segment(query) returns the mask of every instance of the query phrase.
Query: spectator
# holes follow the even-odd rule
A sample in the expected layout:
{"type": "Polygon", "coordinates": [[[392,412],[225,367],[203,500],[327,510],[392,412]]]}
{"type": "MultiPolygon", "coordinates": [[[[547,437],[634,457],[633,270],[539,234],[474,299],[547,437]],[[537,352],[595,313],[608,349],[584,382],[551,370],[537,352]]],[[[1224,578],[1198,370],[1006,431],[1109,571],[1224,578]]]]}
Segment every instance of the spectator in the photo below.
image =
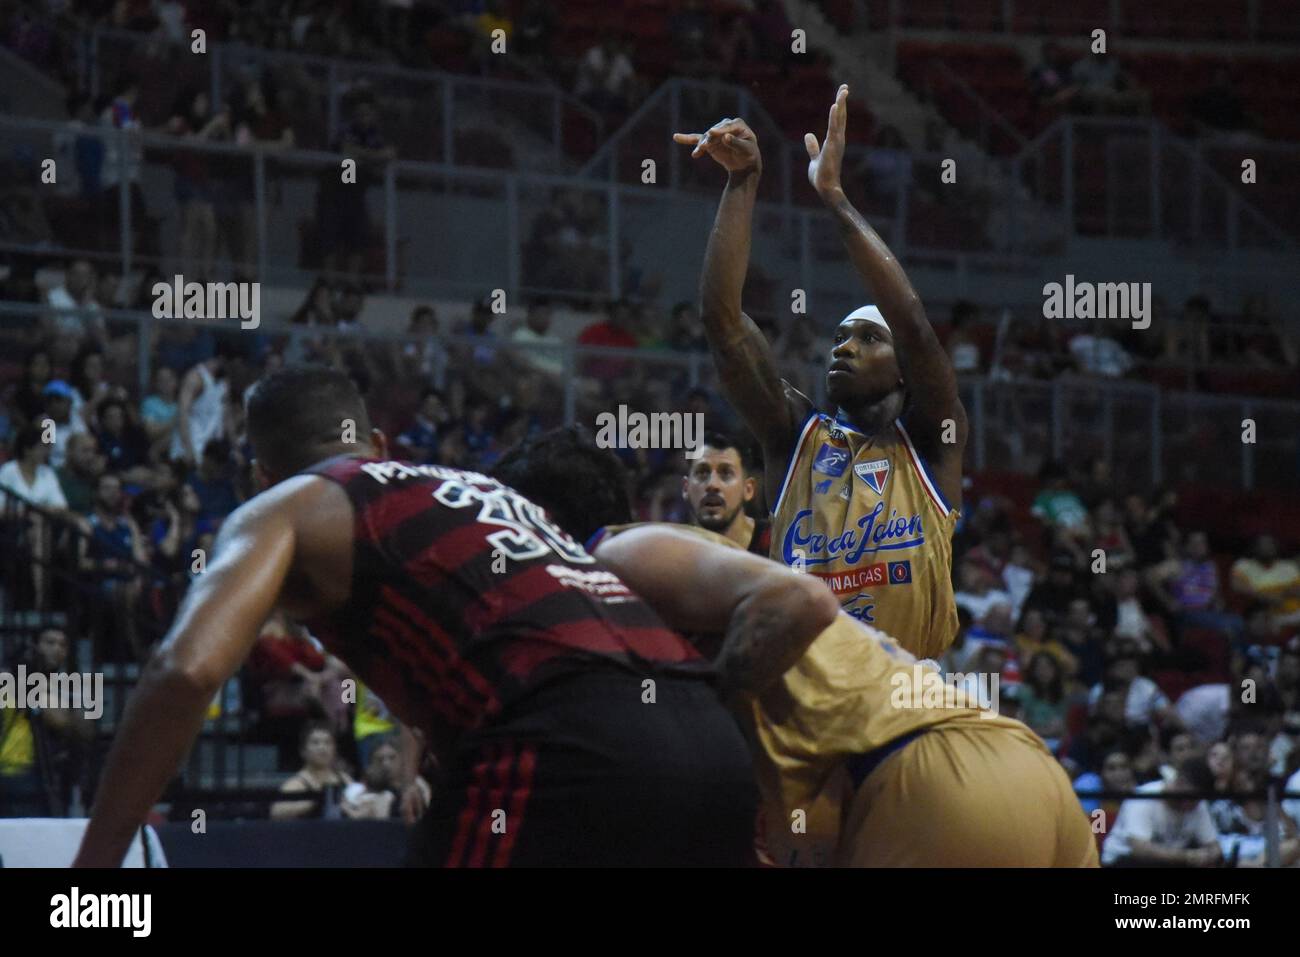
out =
{"type": "Polygon", "coordinates": [[[1288,712],[1300,711],[1300,634],[1288,640],[1281,650],[1276,663],[1275,680],[1279,695],[1288,712]]]}
{"type": "Polygon", "coordinates": [[[1149,654],[1158,647],[1163,652],[1171,651],[1169,641],[1162,628],[1158,626],[1158,619],[1148,613],[1140,597],[1140,577],[1136,569],[1129,568],[1119,572],[1115,593],[1117,621],[1113,631],[1116,636],[1132,640],[1143,654],[1149,654]]]}
{"type": "Polygon", "coordinates": [[[949,333],[946,345],[954,370],[958,373],[975,373],[980,371],[982,367],[981,351],[972,333],[971,326],[979,320],[980,311],[978,305],[965,300],[958,300],[952,307],[949,333]]]}
{"type": "Polygon", "coordinates": [[[1093,508],[1092,524],[1094,533],[1089,554],[1093,555],[1098,549],[1104,554],[1106,572],[1113,573],[1127,568],[1134,562],[1134,551],[1119,515],[1113,499],[1108,497],[1100,500],[1093,508]]]}
{"type": "Polygon", "coordinates": [[[26,501],[47,509],[65,513],[69,508],[56,473],[48,464],[52,446],[42,441],[42,429],[34,423],[21,430],[14,441],[12,459],[0,467],[0,503],[7,504],[6,490],[26,501]]]}
{"type": "Polygon", "coordinates": [[[1068,348],[1080,373],[1108,378],[1121,378],[1134,368],[1135,362],[1114,335],[1120,331],[1113,325],[1097,334],[1089,332],[1077,334],[1070,338],[1068,348]]]}
{"type": "Polygon", "coordinates": [[[1176,712],[1172,712],[1169,700],[1154,682],[1140,674],[1141,660],[1134,645],[1120,640],[1110,654],[1106,663],[1104,683],[1093,685],[1088,701],[1095,706],[1104,691],[1119,691],[1125,695],[1125,723],[1132,727],[1145,727],[1154,722],[1162,723],[1167,720],[1177,720],[1176,712]]]}
{"type": "MultiPolygon", "coordinates": [[[[606,347],[637,349],[637,341],[631,328],[632,312],[629,304],[621,300],[611,304],[607,319],[593,323],[582,330],[577,339],[577,344],[581,346],[606,347]]],[[[594,357],[583,363],[583,374],[606,384],[630,376],[634,367],[630,360],[610,357],[594,357]]]]}
{"type": "Polygon", "coordinates": [[[1300,624],[1300,566],[1295,561],[1280,559],[1276,540],[1272,535],[1263,534],[1256,537],[1252,547],[1251,557],[1238,559],[1231,567],[1230,580],[1232,589],[1236,594],[1265,606],[1271,614],[1274,626],[1285,629],[1300,624]]]}
{"type": "Polygon", "coordinates": [[[1161,799],[1128,800],[1122,804],[1114,826],[1103,848],[1102,866],[1157,866],[1214,867],[1219,865],[1221,857],[1217,831],[1205,800],[1191,795],[1210,793],[1214,780],[1204,760],[1192,759],[1183,764],[1171,779],[1164,779],[1138,787],[1138,793],[1166,795],[1161,799]]]}
{"type": "MultiPolygon", "coordinates": [[[[1180,722],[1196,735],[1197,739],[1204,744],[1212,744],[1222,738],[1226,730],[1231,700],[1231,685],[1224,683],[1207,683],[1188,689],[1179,697],[1176,707],[1180,722]]],[[[1213,748],[1207,758],[1213,763],[1213,748]]]]}
{"type": "Polygon", "coordinates": [[[1088,518],[1087,510],[1078,495],[1072,488],[1067,473],[1061,465],[1055,462],[1046,464],[1040,471],[1039,479],[1043,487],[1034,500],[1030,512],[1050,526],[1062,529],[1072,535],[1086,534],[1088,518]]]}
{"type": "Polygon", "coordinates": [[[229,420],[227,368],[228,349],[223,344],[216,355],[195,365],[183,377],[177,406],[176,425],[169,454],[172,459],[182,459],[191,466],[198,464],[202,453],[210,441],[221,438],[228,433],[229,420]]]}
{"type": "MultiPolygon", "coordinates": [[[[1255,796],[1232,799],[1220,799],[1213,802],[1210,807],[1224,857],[1236,867],[1267,867],[1266,818],[1266,804],[1265,791],[1268,776],[1260,772],[1240,768],[1233,777],[1233,791],[1255,796]]],[[[1279,849],[1279,862],[1282,867],[1290,867],[1300,861],[1300,843],[1295,822],[1283,813],[1276,818],[1280,834],[1279,849]]]]}
{"type": "Polygon", "coordinates": [[[5,394],[4,405],[9,411],[16,429],[37,421],[44,409],[45,401],[43,390],[52,377],[52,366],[50,353],[46,348],[38,346],[30,351],[25,360],[21,379],[5,394]]]}
{"type": "Polygon", "coordinates": [[[153,472],[148,463],[148,441],[144,432],[128,413],[128,405],[123,401],[115,398],[104,402],[99,407],[100,427],[97,438],[106,460],[106,468],[119,474],[125,484],[140,486],[149,484],[153,472]]]}
{"type": "Polygon", "coordinates": [[[670,314],[669,326],[665,338],[666,348],[678,352],[707,352],[708,345],[698,311],[692,303],[683,301],[674,305],[670,314]]]}
{"type": "Polygon", "coordinates": [[[80,348],[88,335],[102,342],[107,334],[101,306],[94,300],[98,278],[95,268],[88,260],[78,259],[70,262],[64,272],[62,284],[49,290],[45,303],[54,311],[46,318],[45,329],[60,351],[70,355],[80,348]]]}
{"type": "Polygon", "coordinates": [[[1000,605],[1009,610],[1011,606],[1011,597],[1004,591],[994,587],[993,580],[986,570],[978,562],[967,557],[960,564],[960,586],[955,595],[955,601],[958,607],[965,607],[971,614],[973,619],[978,625],[993,607],[1000,605]]]}
{"type": "Polygon", "coordinates": [[[1021,692],[1021,719],[1044,740],[1050,750],[1055,752],[1066,731],[1065,720],[1069,705],[1065,690],[1064,675],[1060,662],[1057,657],[1046,651],[1039,651],[1029,660],[1021,692]]]}
{"type": "Polygon", "coordinates": [[[1025,613],[1031,610],[1040,611],[1050,626],[1064,619],[1066,610],[1074,599],[1082,596],[1083,592],[1076,578],[1074,560],[1068,552],[1056,551],[1050,560],[1048,574],[1045,579],[1037,582],[1026,597],[1023,608],[1025,613]]]}
{"type": "Polygon", "coordinates": [[[635,90],[637,77],[628,53],[628,45],[609,33],[587,50],[579,63],[575,95],[597,110],[607,112],[623,112],[630,107],[635,90]]]}
{"type": "Polygon", "coordinates": [[[350,783],[344,788],[341,807],[343,816],[353,819],[386,819],[399,816],[401,788],[400,761],[398,749],[391,741],[385,741],[376,745],[363,765],[365,769],[362,781],[350,783]]]}
{"type": "Polygon", "coordinates": [[[96,438],[88,433],[79,433],[68,440],[66,460],[64,466],[56,470],[60,484],[69,510],[79,515],[89,516],[93,509],[95,491],[99,478],[106,469],[106,459],[100,455],[96,438]]]}
{"type": "MultiPolygon", "coordinates": [[[[1102,762],[1100,774],[1088,771],[1074,780],[1074,789],[1078,792],[1104,791],[1119,794],[1132,793],[1137,787],[1137,781],[1130,758],[1122,749],[1115,749],[1106,754],[1102,762]]],[[[1080,803],[1096,824],[1097,812],[1101,811],[1101,826],[1095,829],[1099,852],[1103,849],[1106,838],[1113,830],[1123,799],[1081,797],[1080,803]]]]}
{"type": "Polygon", "coordinates": [[[140,419],[150,445],[150,458],[158,459],[165,458],[165,453],[176,425],[178,386],[177,375],[169,366],[157,365],[153,378],[153,390],[140,404],[140,419]]]}
{"type": "Polygon", "coordinates": [[[440,390],[430,387],[422,394],[420,408],[416,411],[412,424],[397,437],[397,441],[409,454],[412,460],[422,464],[437,463],[439,447],[443,437],[451,422],[451,417],[447,407],[445,396],[440,390]]]}
{"type": "Polygon", "coordinates": [[[511,335],[511,342],[518,347],[521,361],[533,369],[556,380],[563,376],[564,368],[561,340],[551,332],[553,309],[548,301],[535,301],[529,305],[524,325],[515,329],[511,335]]]}
{"type": "MultiPolygon", "coordinates": [[[[201,282],[215,278],[215,261],[217,245],[217,186],[211,173],[218,159],[198,149],[183,147],[176,150],[173,161],[176,171],[174,183],[175,197],[181,209],[180,255],[183,275],[201,282]]],[[[228,107],[213,111],[206,90],[191,86],[179,96],[164,127],[165,132],[193,142],[217,142],[230,140],[233,135],[231,113],[228,107]]]]}
{"type": "Polygon", "coordinates": [[[98,427],[97,418],[98,404],[112,395],[124,396],[126,391],[113,389],[105,378],[103,351],[97,346],[91,345],[82,348],[73,360],[70,372],[70,384],[72,388],[72,415],[80,419],[85,428],[92,431],[98,427]]]}
{"type": "Polygon", "coordinates": [[[156,511],[148,511],[148,538],[153,551],[156,565],[170,576],[179,576],[183,579],[191,569],[195,558],[194,552],[203,536],[211,533],[216,524],[212,520],[200,518],[201,504],[197,493],[191,484],[181,484],[169,493],[160,495],[156,511]]]}
{"type": "Polygon", "coordinates": [[[1267,776],[1269,769],[1269,746],[1271,735],[1264,720],[1257,718],[1244,718],[1235,720],[1230,732],[1228,742],[1232,748],[1233,766],[1236,771],[1242,771],[1267,776]]]}
{"type": "Polygon", "coordinates": [[[469,318],[456,326],[455,335],[475,338],[469,358],[476,366],[491,366],[498,360],[497,336],[492,327],[497,315],[490,298],[484,297],[473,304],[469,318]]]}
{"type": "Polygon", "coordinates": [[[1040,653],[1045,653],[1055,658],[1065,678],[1072,679],[1078,668],[1077,659],[1059,640],[1049,637],[1047,618],[1040,608],[1032,608],[1024,611],[1021,617],[1015,640],[1018,656],[1021,660],[1029,662],[1040,653]]]}
{"type": "Polygon", "coordinates": [[[369,766],[371,757],[376,748],[386,744],[396,745],[400,726],[394,719],[383,701],[367,685],[357,682],[357,704],[354,710],[352,729],[360,765],[364,767],[369,766]]]}
{"type": "Polygon", "coordinates": [[[402,362],[408,376],[422,380],[437,383],[444,381],[446,374],[447,354],[439,340],[439,318],[431,305],[419,305],[414,308],[410,315],[406,332],[407,341],[401,351],[402,362]]]}
{"type": "Polygon", "coordinates": [[[79,541],[79,569],[96,583],[102,596],[112,605],[114,620],[136,661],[144,660],[144,650],[136,623],[137,608],[145,582],[141,570],[149,561],[145,540],[133,519],[123,513],[123,490],[120,478],[110,472],[99,477],[92,513],[89,518],[90,534],[79,541]]]}
{"type": "Polygon", "coordinates": [[[216,525],[239,506],[240,500],[232,475],[231,446],[225,439],[212,439],[205,445],[198,469],[189,477],[187,483],[195,492],[199,501],[199,520],[205,519],[216,525]]]}
{"type": "MultiPolygon", "coordinates": [[[[1086,772],[1075,779],[1072,785],[1077,792],[1108,791],[1118,793],[1132,792],[1137,788],[1137,782],[1131,760],[1126,752],[1118,748],[1107,753],[1100,764],[1100,772],[1086,772]]],[[[1112,809],[1106,814],[1106,826],[1102,833],[1108,833],[1119,808],[1120,800],[1110,799],[1102,800],[1097,798],[1081,796],[1080,801],[1085,811],[1091,815],[1098,809],[1110,805],[1112,809]]]]}
{"type": "Polygon", "coordinates": [[[1225,611],[1220,586],[1218,568],[1211,555],[1208,538],[1204,531],[1193,531],[1188,536],[1182,559],[1170,559],[1151,570],[1150,577],[1156,594],[1163,604],[1184,626],[1208,628],[1223,631],[1236,638],[1242,633],[1242,623],[1239,616],[1225,611]]]}
{"type": "Polygon", "coordinates": [[[309,794],[317,796],[316,800],[283,801],[274,803],[270,809],[270,818],[276,820],[316,817],[335,819],[342,817],[341,805],[343,790],[353,781],[348,775],[337,768],[337,746],[335,738],[329,727],[323,723],[313,722],[306,725],[302,733],[300,749],[303,767],[280,787],[281,792],[287,794],[309,794]]]}
{"type": "Polygon", "coordinates": [[[354,283],[344,283],[337,288],[337,296],[334,308],[334,313],[337,319],[337,328],[341,331],[354,331],[359,328],[360,316],[364,306],[364,295],[360,286],[354,283]]]}
{"type": "Polygon", "coordinates": [[[317,196],[316,219],[323,256],[323,267],[327,275],[345,274],[355,281],[360,281],[364,255],[370,242],[370,224],[366,206],[366,191],[380,184],[380,172],[388,162],[396,158],[396,151],[387,142],[380,128],[378,110],[372,95],[367,91],[354,98],[350,117],[332,150],[356,162],[356,183],[343,183],[337,167],[328,168],[322,175],[317,196]]]}
{"type": "MultiPolygon", "coordinates": [[[[86,715],[87,708],[78,709],[58,707],[50,706],[25,712],[30,725],[36,769],[41,779],[47,803],[46,816],[61,817],[80,809],[87,760],[94,733],[93,720],[86,715]]],[[[28,674],[41,673],[51,680],[72,670],[69,638],[61,628],[44,628],[37,634],[27,666],[28,674]]]]}

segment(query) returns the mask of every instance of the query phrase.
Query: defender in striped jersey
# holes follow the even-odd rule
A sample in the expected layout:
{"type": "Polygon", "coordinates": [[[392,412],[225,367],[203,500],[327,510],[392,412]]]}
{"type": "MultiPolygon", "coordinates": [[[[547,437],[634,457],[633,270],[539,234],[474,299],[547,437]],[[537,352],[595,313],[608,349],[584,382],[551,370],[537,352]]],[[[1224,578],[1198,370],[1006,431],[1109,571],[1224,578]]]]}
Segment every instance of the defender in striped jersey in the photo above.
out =
{"type": "MultiPolygon", "coordinates": [[[[243,661],[267,616],[277,607],[309,626],[404,723],[421,731],[444,769],[445,783],[417,831],[415,862],[454,865],[742,865],[752,862],[752,824],[756,803],[750,762],[741,734],[717,697],[711,664],[526,497],[482,474],[388,460],[383,433],[370,431],[363,402],[349,378],[333,369],[286,369],[258,382],[248,398],[248,426],[264,491],[228,519],[206,571],[194,584],[171,631],[147,667],[114,744],[77,863],[115,864],[200,729],[208,701],[243,661]],[[349,427],[365,441],[341,442],[349,427]]],[[[778,622],[819,630],[818,615],[808,616],[808,594],[788,589],[788,573],[752,585],[758,604],[778,622]]]]}

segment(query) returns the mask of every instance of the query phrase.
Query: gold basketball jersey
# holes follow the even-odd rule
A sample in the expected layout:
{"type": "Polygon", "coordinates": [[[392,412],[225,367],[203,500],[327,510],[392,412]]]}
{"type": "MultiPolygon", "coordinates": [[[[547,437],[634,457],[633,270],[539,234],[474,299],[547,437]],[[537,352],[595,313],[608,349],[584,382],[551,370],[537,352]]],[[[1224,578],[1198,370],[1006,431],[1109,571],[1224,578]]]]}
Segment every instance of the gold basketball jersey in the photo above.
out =
{"type": "Polygon", "coordinates": [[[834,418],[814,411],[805,421],[787,468],[773,511],[770,555],[774,559],[824,579],[837,596],[845,613],[895,636],[905,649],[922,658],[938,658],[954,640],[958,625],[951,576],[951,539],[959,512],[949,507],[900,421],[875,436],[866,435],[841,416],[834,418]]]}

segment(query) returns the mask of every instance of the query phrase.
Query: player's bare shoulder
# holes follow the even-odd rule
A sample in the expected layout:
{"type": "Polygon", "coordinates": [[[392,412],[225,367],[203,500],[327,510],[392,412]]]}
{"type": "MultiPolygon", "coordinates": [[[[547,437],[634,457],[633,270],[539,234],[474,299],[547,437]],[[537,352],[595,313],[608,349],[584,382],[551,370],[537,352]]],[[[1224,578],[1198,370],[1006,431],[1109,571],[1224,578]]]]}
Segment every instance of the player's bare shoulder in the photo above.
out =
{"type": "Polygon", "coordinates": [[[282,527],[293,538],[293,560],[279,606],[295,618],[317,614],[346,602],[350,588],[354,513],[346,492],[338,483],[318,475],[307,474],[291,477],[264,490],[232,514],[222,530],[222,539],[230,538],[230,547],[238,547],[237,541],[253,537],[244,534],[268,525],[282,527]]]}

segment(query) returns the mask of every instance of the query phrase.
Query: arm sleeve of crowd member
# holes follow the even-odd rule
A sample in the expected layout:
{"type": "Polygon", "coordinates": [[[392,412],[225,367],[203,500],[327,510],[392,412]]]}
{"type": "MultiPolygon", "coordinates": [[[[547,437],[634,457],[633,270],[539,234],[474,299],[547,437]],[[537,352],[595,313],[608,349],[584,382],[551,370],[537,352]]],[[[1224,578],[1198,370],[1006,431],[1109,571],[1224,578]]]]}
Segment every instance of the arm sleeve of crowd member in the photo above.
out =
{"type": "Polygon", "coordinates": [[[717,662],[724,694],[760,693],[798,661],[816,636],[834,621],[839,604],[822,582],[746,552],[706,542],[667,528],[640,528],[609,538],[596,549],[597,557],[608,564],[674,628],[689,632],[726,634],[717,662]]]}
{"type": "Polygon", "coordinates": [[[118,866],[138,828],[187,753],[201,729],[209,703],[244,660],[277,601],[294,553],[295,538],[291,516],[264,498],[234,512],[223,528],[206,571],[194,581],[172,628],[147,665],[118,730],[98,792],[98,796],[76,863],[81,866],[118,866]]]}

